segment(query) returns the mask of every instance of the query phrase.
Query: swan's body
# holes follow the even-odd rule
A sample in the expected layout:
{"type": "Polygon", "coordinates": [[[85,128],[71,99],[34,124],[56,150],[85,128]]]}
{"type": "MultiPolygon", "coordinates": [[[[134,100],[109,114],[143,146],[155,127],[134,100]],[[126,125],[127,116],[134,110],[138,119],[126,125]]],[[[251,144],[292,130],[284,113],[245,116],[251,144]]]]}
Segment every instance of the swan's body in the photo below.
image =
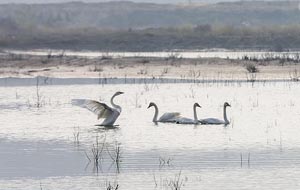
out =
{"type": "Polygon", "coordinates": [[[223,114],[224,120],[219,119],[215,118],[208,118],[199,120],[200,123],[203,124],[221,125],[220,124],[228,125],[230,122],[227,117],[226,108],[227,107],[229,106],[230,108],[231,106],[229,103],[225,102],[223,108],[223,114]]]}
{"type": "Polygon", "coordinates": [[[112,106],[113,107],[110,107],[103,103],[97,102],[99,101],[84,99],[73,99],[72,101],[72,105],[80,106],[89,110],[96,114],[98,117],[98,119],[102,118],[104,119],[100,126],[113,126],[115,122],[119,116],[122,110],[122,108],[114,103],[114,101],[113,101],[116,96],[123,94],[123,92],[116,92],[112,97],[110,101],[112,106]]]}
{"type": "Polygon", "coordinates": [[[198,124],[199,122],[196,111],[197,106],[198,107],[202,108],[201,107],[198,103],[195,103],[193,107],[194,117],[194,119],[187,118],[185,117],[181,117],[177,119],[176,123],[179,124],[198,124]]]}
{"type": "Polygon", "coordinates": [[[174,123],[178,120],[177,119],[180,115],[180,113],[176,112],[172,112],[164,113],[158,120],[158,113],[159,113],[157,105],[155,103],[151,102],[148,107],[148,108],[153,107],[155,108],[155,113],[152,121],[155,123],[157,122],[170,123],[174,123]]]}

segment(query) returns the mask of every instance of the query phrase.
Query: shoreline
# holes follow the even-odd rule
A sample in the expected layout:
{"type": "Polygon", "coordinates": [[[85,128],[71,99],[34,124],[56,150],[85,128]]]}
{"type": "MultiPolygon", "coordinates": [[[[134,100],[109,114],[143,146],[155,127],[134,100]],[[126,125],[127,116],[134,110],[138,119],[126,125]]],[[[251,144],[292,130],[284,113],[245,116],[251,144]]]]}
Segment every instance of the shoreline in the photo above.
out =
{"type": "Polygon", "coordinates": [[[234,85],[248,83],[252,85],[255,83],[265,83],[263,84],[272,83],[297,82],[298,81],[294,81],[286,79],[261,80],[221,80],[223,79],[218,80],[210,79],[212,80],[200,79],[185,79],[163,78],[58,78],[42,77],[38,77],[30,78],[26,78],[10,77],[0,78],[0,87],[12,87],[33,86],[37,86],[37,82],[41,86],[49,86],[72,85],[120,85],[133,84],[140,85],[163,84],[216,84],[214,83],[229,85],[234,85]]]}
{"type": "Polygon", "coordinates": [[[5,55],[10,54],[22,56],[56,56],[60,57],[62,56],[82,58],[99,58],[103,57],[110,58],[171,58],[169,57],[176,58],[192,59],[205,58],[213,58],[241,60],[245,57],[262,60],[268,58],[274,59],[275,58],[285,58],[298,59],[300,55],[300,50],[298,49],[277,52],[275,51],[270,51],[266,49],[261,50],[251,49],[231,49],[214,48],[210,49],[194,49],[190,50],[186,49],[178,49],[162,51],[94,51],[86,50],[78,51],[74,50],[54,49],[32,49],[28,50],[16,49],[6,49],[0,50],[0,55],[4,56],[5,55]]]}
{"type": "Polygon", "coordinates": [[[209,81],[280,81],[285,80],[298,81],[300,78],[300,65],[292,60],[285,60],[281,59],[277,60],[242,60],[214,58],[198,58],[190,59],[174,57],[164,57],[160,58],[146,57],[131,57],[118,58],[106,57],[91,57],[63,56],[50,55],[45,56],[16,54],[7,54],[0,55],[0,78],[7,78],[13,77],[18,78],[34,78],[38,76],[50,78],[79,78],[102,79],[117,78],[119,79],[126,78],[145,79],[143,78],[156,79],[169,79],[186,80],[209,81]],[[253,72],[248,70],[248,66],[257,69],[253,72]]]}

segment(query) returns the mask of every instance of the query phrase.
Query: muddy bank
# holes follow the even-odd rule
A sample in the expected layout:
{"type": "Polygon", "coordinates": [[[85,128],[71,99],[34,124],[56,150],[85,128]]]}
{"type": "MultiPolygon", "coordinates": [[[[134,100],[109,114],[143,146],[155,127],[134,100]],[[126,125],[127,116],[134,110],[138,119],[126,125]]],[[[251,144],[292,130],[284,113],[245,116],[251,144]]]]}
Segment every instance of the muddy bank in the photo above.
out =
{"type": "Polygon", "coordinates": [[[48,56],[19,55],[4,53],[0,55],[0,77],[33,78],[39,76],[51,78],[92,78],[97,81],[111,78],[134,79],[167,79],[207,80],[244,80],[249,81],[256,80],[297,80],[300,75],[300,65],[291,61],[285,61],[283,64],[281,60],[262,61],[222,59],[218,58],[203,58],[187,59],[174,57],[160,58],[142,58],[138,57],[130,58],[113,58],[104,56],[88,58],[89,57],[65,56],[61,55],[53,56],[48,56]],[[249,70],[249,66],[253,68],[255,70],[249,70]]]}

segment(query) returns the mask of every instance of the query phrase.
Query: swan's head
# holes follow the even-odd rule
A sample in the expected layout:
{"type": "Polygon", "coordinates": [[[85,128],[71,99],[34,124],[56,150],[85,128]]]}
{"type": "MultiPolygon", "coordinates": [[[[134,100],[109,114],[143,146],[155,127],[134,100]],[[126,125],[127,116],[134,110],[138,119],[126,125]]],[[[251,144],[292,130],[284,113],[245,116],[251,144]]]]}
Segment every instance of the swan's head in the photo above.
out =
{"type": "Polygon", "coordinates": [[[231,107],[231,105],[227,102],[225,102],[224,105],[224,107],[228,107],[226,106],[231,107]]]}
{"type": "Polygon", "coordinates": [[[151,101],[148,107],[149,108],[153,106],[154,106],[156,105],[152,102],[151,101]]]}
{"type": "Polygon", "coordinates": [[[194,107],[198,107],[201,108],[201,107],[197,102],[196,104],[195,102],[194,107]]]}
{"type": "Polygon", "coordinates": [[[124,92],[121,92],[119,91],[115,93],[114,96],[118,96],[119,95],[124,94],[124,92]]]}

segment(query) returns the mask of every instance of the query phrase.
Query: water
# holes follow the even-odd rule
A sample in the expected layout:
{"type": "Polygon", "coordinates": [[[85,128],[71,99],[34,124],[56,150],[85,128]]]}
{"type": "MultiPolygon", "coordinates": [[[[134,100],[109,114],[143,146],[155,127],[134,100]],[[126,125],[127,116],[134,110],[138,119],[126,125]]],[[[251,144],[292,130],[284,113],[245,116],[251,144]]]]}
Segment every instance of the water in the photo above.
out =
{"type": "Polygon", "coordinates": [[[182,189],[299,189],[300,165],[300,140],[299,135],[300,109],[300,87],[299,83],[288,82],[238,83],[166,84],[156,84],[58,85],[40,86],[40,92],[42,107],[36,109],[36,86],[12,86],[0,87],[0,121],[1,125],[0,136],[0,190],[17,189],[77,189],[106,189],[109,183],[113,186],[119,185],[119,189],[172,189],[172,183],[178,181],[182,189]],[[156,102],[162,113],[166,111],[180,111],[184,116],[192,117],[192,104],[197,101],[202,107],[198,112],[199,118],[212,116],[222,118],[222,105],[226,100],[232,107],[227,109],[231,124],[227,126],[214,126],[162,124],[155,125],[151,121],[155,110],[146,109],[150,101],[156,102]],[[124,109],[116,124],[121,125],[115,129],[104,129],[93,126],[98,123],[95,115],[84,109],[72,106],[69,101],[74,98],[87,98],[108,102],[114,91],[124,91],[125,95],[117,96],[116,101],[124,109]],[[97,166],[86,157],[92,158],[92,149],[97,139],[101,148],[104,142],[101,163],[97,166]],[[121,162],[114,162],[116,147],[121,149],[121,162]],[[79,133],[79,143],[73,136],[79,133]]]}
{"type": "Polygon", "coordinates": [[[59,56],[62,55],[67,56],[86,57],[90,58],[105,57],[120,58],[141,57],[164,58],[189,58],[193,59],[198,58],[206,58],[241,59],[246,56],[249,58],[263,59],[266,58],[288,58],[292,59],[299,60],[299,56],[300,52],[296,51],[284,52],[257,51],[236,51],[226,50],[210,51],[212,50],[204,51],[182,51],[160,52],[107,52],[85,51],[79,52],[69,51],[47,50],[43,50],[21,51],[14,50],[12,51],[5,51],[8,52],[17,54],[32,55],[45,56],[50,55],[54,56],[55,55],[59,56]]]}

